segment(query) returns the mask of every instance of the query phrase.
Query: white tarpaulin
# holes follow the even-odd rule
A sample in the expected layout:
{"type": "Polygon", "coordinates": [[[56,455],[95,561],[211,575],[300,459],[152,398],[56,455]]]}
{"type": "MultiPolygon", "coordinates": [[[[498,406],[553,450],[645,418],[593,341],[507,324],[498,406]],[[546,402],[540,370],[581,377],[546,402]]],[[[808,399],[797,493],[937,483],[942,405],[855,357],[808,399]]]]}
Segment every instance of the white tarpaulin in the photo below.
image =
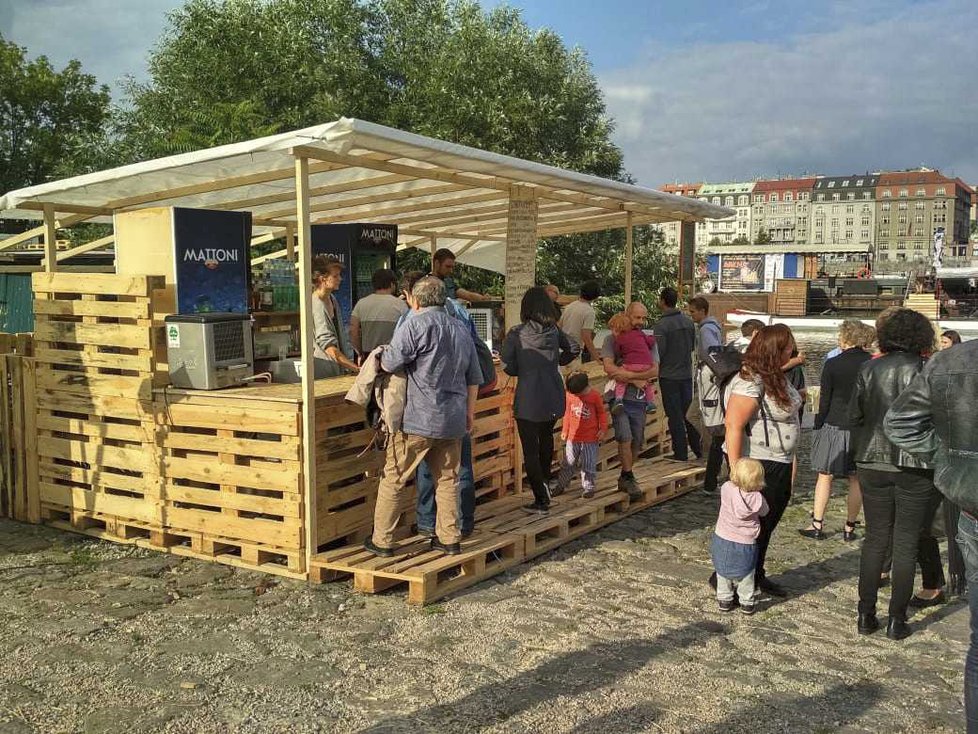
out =
{"type": "Polygon", "coordinates": [[[52,204],[59,214],[87,214],[102,222],[118,211],[164,206],[252,211],[256,233],[281,233],[296,220],[294,151],[310,158],[311,216],[312,223],[368,221],[398,224],[400,246],[430,247],[431,239],[458,252],[460,261],[502,272],[504,268],[508,197],[512,186],[534,189],[539,203],[538,233],[540,237],[624,227],[629,213],[635,225],[681,220],[692,221],[730,216],[732,211],[696,200],[505,156],[396,130],[364,121],[346,118],[301,130],[125,166],[17,190],[0,197],[0,217],[40,218],[43,204],[52,204]]]}

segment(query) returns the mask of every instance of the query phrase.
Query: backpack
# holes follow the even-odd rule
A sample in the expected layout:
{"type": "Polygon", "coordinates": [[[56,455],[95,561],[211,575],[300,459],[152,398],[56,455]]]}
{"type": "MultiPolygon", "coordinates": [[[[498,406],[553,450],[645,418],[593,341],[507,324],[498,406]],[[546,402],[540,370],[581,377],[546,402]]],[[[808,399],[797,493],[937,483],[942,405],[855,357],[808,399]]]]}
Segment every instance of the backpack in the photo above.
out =
{"type": "Polygon", "coordinates": [[[697,367],[697,389],[703,424],[711,435],[722,435],[724,431],[726,391],[732,379],[741,370],[743,354],[733,346],[727,345],[710,352],[706,360],[701,361],[697,367]]]}

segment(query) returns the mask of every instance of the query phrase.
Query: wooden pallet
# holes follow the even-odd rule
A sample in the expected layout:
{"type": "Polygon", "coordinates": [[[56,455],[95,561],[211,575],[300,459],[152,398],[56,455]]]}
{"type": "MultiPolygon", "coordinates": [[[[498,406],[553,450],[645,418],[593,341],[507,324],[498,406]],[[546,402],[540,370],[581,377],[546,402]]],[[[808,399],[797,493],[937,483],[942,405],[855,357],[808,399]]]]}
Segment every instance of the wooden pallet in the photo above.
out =
{"type": "Polygon", "coordinates": [[[23,521],[40,522],[40,509],[37,490],[37,432],[35,426],[36,403],[35,364],[30,355],[30,340],[24,335],[1,335],[6,337],[0,344],[0,515],[23,521]]]}
{"type": "Polygon", "coordinates": [[[696,466],[659,460],[643,460],[635,467],[636,475],[643,492],[642,499],[633,500],[617,489],[617,474],[609,471],[600,476],[595,497],[584,498],[570,490],[553,501],[550,514],[544,517],[527,513],[521,507],[529,500],[524,496],[511,496],[477,506],[476,532],[462,544],[463,553],[457,556],[447,556],[430,550],[428,541],[414,535],[399,543],[394,557],[380,559],[362,549],[362,539],[343,547],[317,554],[311,562],[312,580],[325,581],[352,574],[355,590],[373,594],[407,583],[409,604],[426,604],[491,577],[517,564],[542,554],[622,518],[690,491],[698,485],[705,470],[696,466]]]}

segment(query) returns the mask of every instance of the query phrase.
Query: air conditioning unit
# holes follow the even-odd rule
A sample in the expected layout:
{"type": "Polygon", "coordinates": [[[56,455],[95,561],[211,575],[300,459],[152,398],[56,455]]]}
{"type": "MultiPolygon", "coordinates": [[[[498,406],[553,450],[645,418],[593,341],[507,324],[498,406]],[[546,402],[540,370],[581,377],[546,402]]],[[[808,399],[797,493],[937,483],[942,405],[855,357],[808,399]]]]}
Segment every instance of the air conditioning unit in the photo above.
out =
{"type": "Polygon", "coordinates": [[[490,308],[471,308],[467,310],[476,328],[476,331],[480,338],[487,346],[491,351],[493,348],[493,310],[490,308]]]}
{"type": "Polygon", "coordinates": [[[253,349],[251,319],[247,314],[211,312],[202,313],[170,315],[165,318],[165,323],[170,381],[174,387],[205,390],[219,389],[239,384],[246,378],[253,376],[253,349]]]}

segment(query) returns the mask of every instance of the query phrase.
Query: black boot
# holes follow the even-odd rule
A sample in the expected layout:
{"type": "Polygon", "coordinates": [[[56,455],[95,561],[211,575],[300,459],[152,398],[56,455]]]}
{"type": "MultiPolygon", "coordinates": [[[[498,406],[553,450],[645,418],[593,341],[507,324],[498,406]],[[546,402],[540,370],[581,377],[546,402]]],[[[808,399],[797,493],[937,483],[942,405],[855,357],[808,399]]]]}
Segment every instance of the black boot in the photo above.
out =
{"type": "Polygon", "coordinates": [[[886,635],[889,639],[896,640],[901,640],[911,635],[912,630],[905,620],[899,619],[891,616],[887,626],[886,635]]]}
{"type": "Polygon", "coordinates": [[[862,635],[868,635],[877,631],[880,626],[878,619],[875,613],[859,613],[857,624],[858,633],[862,635]]]}

